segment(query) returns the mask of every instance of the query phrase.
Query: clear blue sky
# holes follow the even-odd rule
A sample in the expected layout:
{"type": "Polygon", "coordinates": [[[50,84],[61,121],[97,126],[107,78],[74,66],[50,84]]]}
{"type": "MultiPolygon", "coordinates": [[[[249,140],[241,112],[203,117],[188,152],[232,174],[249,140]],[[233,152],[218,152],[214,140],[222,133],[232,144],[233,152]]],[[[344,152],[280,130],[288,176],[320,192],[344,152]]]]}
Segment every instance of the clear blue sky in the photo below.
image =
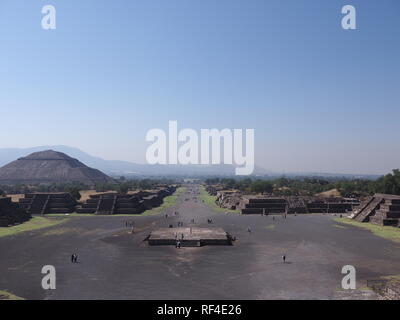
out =
{"type": "Polygon", "coordinates": [[[145,133],[152,128],[167,128],[168,120],[178,120],[179,128],[254,128],[256,133],[256,164],[278,172],[308,171],[346,173],[384,173],[400,166],[399,128],[400,108],[400,1],[394,0],[273,0],[125,0],[45,0],[0,0],[0,81],[1,133],[0,147],[24,147],[58,144],[73,146],[103,158],[145,162],[145,133]],[[57,8],[57,30],[47,32],[41,28],[41,7],[48,3],[57,8]],[[350,3],[357,8],[357,30],[342,30],[341,25],[341,7],[350,3]]]}

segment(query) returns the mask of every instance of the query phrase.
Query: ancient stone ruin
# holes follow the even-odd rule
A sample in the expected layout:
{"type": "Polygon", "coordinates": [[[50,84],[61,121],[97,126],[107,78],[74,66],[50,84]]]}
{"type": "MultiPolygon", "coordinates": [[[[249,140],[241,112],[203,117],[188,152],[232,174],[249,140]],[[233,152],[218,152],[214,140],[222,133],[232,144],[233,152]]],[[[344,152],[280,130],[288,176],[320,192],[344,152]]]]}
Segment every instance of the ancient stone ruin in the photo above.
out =
{"type": "Polygon", "coordinates": [[[77,207],[76,212],[79,213],[90,213],[102,215],[121,214],[137,214],[142,213],[145,209],[143,202],[136,196],[128,195],[124,194],[110,193],[105,193],[103,194],[91,195],[89,199],[81,206],[77,207]]]}
{"type": "Polygon", "coordinates": [[[141,191],[131,194],[107,193],[93,195],[83,204],[75,209],[77,213],[90,213],[102,215],[125,214],[139,214],[149,209],[160,206],[162,204],[164,197],[170,195],[176,191],[176,186],[169,186],[167,187],[163,187],[156,190],[148,191],[141,191]]]}
{"type": "Polygon", "coordinates": [[[235,190],[231,190],[227,191],[216,191],[215,196],[216,194],[216,202],[220,207],[225,208],[232,210],[235,210],[239,205],[241,201],[242,195],[241,193],[235,190]]]}
{"type": "Polygon", "coordinates": [[[218,191],[223,191],[224,189],[225,188],[221,185],[207,185],[205,188],[205,189],[210,195],[215,196],[216,196],[218,191]]]}
{"type": "Polygon", "coordinates": [[[282,213],[286,213],[288,205],[286,199],[282,198],[266,197],[243,196],[240,205],[241,210],[242,214],[261,214],[282,213]]]}
{"type": "Polygon", "coordinates": [[[340,198],[315,198],[305,203],[306,207],[307,213],[345,213],[352,210],[353,204],[344,199],[340,198]]]}
{"type": "Polygon", "coordinates": [[[361,222],[370,222],[378,225],[387,226],[395,226],[400,227],[400,196],[395,195],[383,194],[375,194],[375,195],[364,200],[353,212],[351,217],[355,220],[361,222]]]}
{"type": "Polygon", "coordinates": [[[216,195],[216,204],[222,208],[233,210],[241,210],[241,214],[281,214],[286,213],[290,214],[299,213],[345,213],[352,210],[355,205],[359,204],[359,200],[336,197],[327,198],[307,196],[287,196],[277,197],[266,195],[262,195],[244,194],[237,190],[221,190],[221,186],[207,186],[206,189],[210,195],[216,195]]]}
{"type": "Polygon", "coordinates": [[[12,202],[10,197],[0,197],[0,227],[5,227],[14,225],[22,223],[30,219],[32,217],[27,212],[18,206],[18,204],[12,202]]]}
{"type": "Polygon", "coordinates": [[[60,183],[68,183],[77,182],[89,185],[94,185],[98,183],[110,183],[114,181],[99,170],[88,167],[76,159],[70,157],[63,153],[50,150],[40,152],[36,152],[12,162],[0,168],[0,184],[37,184],[60,183]]]}
{"type": "Polygon", "coordinates": [[[26,210],[30,214],[44,214],[73,213],[75,210],[76,202],[74,198],[68,193],[27,193],[23,198],[19,199],[19,203],[20,207],[26,210]]]}
{"type": "Polygon", "coordinates": [[[172,245],[186,247],[199,247],[207,245],[232,245],[232,243],[235,239],[221,228],[214,227],[212,228],[186,227],[180,227],[178,228],[162,228],[152,231],[145,240],[147,240],[149,245],[153,246],[158,245],[172,245]]]}

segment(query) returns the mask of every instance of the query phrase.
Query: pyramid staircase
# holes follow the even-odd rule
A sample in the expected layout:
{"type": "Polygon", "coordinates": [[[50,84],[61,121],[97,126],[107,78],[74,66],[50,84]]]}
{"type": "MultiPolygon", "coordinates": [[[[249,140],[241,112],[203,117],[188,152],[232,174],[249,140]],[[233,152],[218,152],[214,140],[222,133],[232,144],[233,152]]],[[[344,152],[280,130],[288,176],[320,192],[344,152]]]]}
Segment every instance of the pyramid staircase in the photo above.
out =
{"type": "Polygon", "coordinates": [[[91,195],[89,199],[83,204],[76,209],[76,213],[93,213],[99,215],[128,214],[139,214],[146,210],[145,206],[144,208],[143,200],[139,199],[139,197],[130,195],[112,193],[108,193],[110,194],[91,195]]]}
{"type": "Polygon", "coordinates": [[[75,208],[76,202],[69,193],[32,193],[26,194],[24,198],[19,199],[19,204],[21,208],[25,209],[28,214],[45,214],[70,213],[74,212],[75,208]]]}
{"type": "Polygon", "coordinates": [[[378,225],[387,226],[400,226],[400,196],[395,195],[383,194],[375,194],[374,196],[368,199],[361,204],[355,211],[352,218],[357,221],[362,222],[370,222],[378,225]]]}

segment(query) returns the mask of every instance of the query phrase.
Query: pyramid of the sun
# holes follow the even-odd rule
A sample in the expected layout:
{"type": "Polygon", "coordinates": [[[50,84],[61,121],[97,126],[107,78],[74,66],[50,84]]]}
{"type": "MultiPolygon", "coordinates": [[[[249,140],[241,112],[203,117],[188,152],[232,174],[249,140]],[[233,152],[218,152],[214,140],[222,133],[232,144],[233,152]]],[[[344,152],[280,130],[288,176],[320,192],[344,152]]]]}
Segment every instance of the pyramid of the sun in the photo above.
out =
{"type": "Polygon", "coordinates": [[[76,159],[70,157],[63,153],[50,150],[40,152],[36,152],[12,162],[0,168],[0,184],[16,184],[20,183],[27,184],[52,183],[64,183],[77,182],[89,185],[94,185],[98,183],[103,183],[112,182],[111,178],[97,169],[90,168],[76,159]]]}

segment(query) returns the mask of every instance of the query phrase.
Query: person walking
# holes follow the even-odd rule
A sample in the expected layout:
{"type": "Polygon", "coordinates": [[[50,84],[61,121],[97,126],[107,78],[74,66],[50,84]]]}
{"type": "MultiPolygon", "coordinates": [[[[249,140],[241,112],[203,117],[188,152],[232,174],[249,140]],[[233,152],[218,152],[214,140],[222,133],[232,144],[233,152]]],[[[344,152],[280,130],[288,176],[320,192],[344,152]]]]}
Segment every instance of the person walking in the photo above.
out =
{"type": "Polygon", "coordinates": [[[74,263],[75,258],[75,254],[72,254],[71,257],[71,262],[74,263]]]}
{"type": "Polygon", "coordinates": [[[286,255],[283,255],[282,258],[284,264],[286,261],[286,255]]]}

